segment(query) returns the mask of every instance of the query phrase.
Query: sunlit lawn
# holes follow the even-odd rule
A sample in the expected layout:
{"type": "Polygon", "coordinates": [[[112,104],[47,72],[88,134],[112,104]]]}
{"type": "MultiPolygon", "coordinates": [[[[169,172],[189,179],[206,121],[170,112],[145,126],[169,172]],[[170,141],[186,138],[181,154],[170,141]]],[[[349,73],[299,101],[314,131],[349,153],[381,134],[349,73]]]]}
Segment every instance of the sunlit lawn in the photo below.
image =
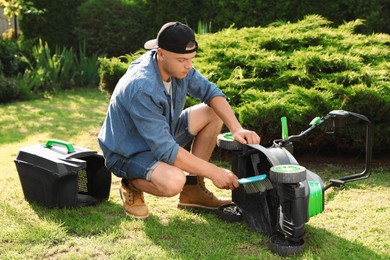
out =
{"type": "MultiPolygon", "coordinates": [[[[118,192],[119,178],[113,177],[109,199],[98,206],[70,209],[50,209],[25,201],[14,161],[20,148],[34,144],[44,143],[49,139],[58,139],[67,141],[79,146],[98,151],[97,134],[104,119],[108,101],[108,97],[97,90],[85,89],[60,93],[48,99],[14,103],[0,106],[0,160],[2,177],[0,181],[0,259],[48,258],[53,259],[246,259],[280,259],[267,249],[267,237],[249,230],[244,223],[227,223],[219,219],[214,213],[184,211],[176,208],[177,196],[172,198],[157,198],[146,194],[146,200],[152,216],[146,221],[137,221],[125,216],[122,209],[118,192]]],[[[344,188],[327,191],[324,212],[310,219],[306,226],[307,231],[305,252],[290,258],[299,259],[390,259],[390,165],[374,166],[372,175],[369,179],[351,184],[344,188]]],[[[313,166],[315,171],[328,177],[338,177],[352,167],[327,165],[313,166]]],[[[208,182],[209,187],[220,196],[230,196],[230,192],[217,190],[208,182]]]]}

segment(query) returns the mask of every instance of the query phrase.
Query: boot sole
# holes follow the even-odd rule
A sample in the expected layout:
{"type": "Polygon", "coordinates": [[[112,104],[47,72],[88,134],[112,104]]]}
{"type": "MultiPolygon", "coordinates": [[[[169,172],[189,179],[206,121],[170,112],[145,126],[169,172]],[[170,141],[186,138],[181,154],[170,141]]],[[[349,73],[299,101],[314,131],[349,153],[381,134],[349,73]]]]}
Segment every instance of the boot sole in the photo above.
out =
{"type": "MultiPolygon", "coordinates": [[[[144,219],[148,218],[150,214],[148,213],[147,215],[139,216],[135,215],[130,213],[125,210],[124,209],[124,213],[128,216],[136,219],[144,219]]],[[[124,201],[122,193],[120,189],[119,190],[120,197],[123,203],[124,203],[124,201]]]]}
{"type": "Polygon", "coordinates": [[[181,203],[180,203],[176,206],[180,209],[204,209],[213,210],[217,210],[219,206],[213,207],[206,206],[198,204],[181,203]]]}
{"type": "Polygon", "coordinates": [[[128,211],[124,210],[125,214],[130,217],[141,220],[144,219],[148,218],[149,216],[149,214],[145,216],[137,216],[127,212],[128,211]]]}

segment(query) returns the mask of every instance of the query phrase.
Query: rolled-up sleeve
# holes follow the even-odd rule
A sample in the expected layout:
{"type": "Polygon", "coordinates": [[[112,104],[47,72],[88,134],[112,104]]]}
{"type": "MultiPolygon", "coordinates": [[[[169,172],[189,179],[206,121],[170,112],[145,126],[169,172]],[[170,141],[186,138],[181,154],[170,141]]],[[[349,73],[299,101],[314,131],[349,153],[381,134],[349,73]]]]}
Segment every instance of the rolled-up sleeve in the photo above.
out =
{"type": "Polygon", "coordinates": [[[222,91],[215,84],[211,82],[197,71],[198,70],[192,69],[188,76],[189,81],[188,82],[188,94],[193,97],[198,99],[202,102],[209,104],[209,103],[213,97],[220,96],[227,98],[226,97],[222,91]]]}

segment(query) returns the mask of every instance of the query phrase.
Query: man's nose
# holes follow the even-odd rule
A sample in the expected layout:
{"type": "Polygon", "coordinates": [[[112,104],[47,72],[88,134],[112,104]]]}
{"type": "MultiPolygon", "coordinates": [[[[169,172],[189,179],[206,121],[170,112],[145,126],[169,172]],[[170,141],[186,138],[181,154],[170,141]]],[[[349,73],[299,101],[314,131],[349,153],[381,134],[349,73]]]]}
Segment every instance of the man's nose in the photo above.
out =
{"type": "Polygon", "coordinates": [[[192,62],[193,61],[189,60],[185,62],[185,68],[187,69],[191,69],[192,67],[192,62]]]}

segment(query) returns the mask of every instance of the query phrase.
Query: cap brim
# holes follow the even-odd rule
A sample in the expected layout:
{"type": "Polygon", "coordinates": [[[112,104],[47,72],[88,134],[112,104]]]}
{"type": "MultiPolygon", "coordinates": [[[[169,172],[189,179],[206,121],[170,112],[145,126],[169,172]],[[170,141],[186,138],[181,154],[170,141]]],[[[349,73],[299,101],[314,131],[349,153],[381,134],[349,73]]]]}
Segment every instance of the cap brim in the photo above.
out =
{"type": "Polygon", "coordinates": [[[154,49],[158,48],[157,39],[153,39],[148,41],[144,44],[144,48],[150,50],[150,49],[154,49]]]}

